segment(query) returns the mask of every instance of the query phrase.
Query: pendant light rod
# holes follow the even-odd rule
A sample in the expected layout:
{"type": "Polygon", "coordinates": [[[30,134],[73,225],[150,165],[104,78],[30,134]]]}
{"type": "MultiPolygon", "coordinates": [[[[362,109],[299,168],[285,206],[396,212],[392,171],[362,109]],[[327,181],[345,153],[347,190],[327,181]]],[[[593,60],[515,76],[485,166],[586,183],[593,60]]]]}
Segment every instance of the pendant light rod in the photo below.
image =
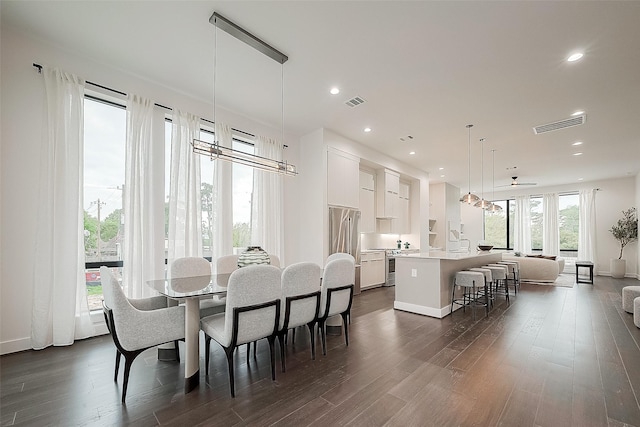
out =
{"type": "Polygon", "coordinates": [[[216,12],[215,11],[208,21],[213,25],[223,30],[232,36],[250,46],[281,64],[284,64],[288,59],[287,55],[284,54],[262,40],[228,19],[224,17],[216,12]]]}
{"type": "Polygon", "coordinates": [[[469,186],[467,194],[460,198],[460,202],[471,204],[475,203],[479,200],[478,196],[471,193],[470,178],[471,161],[470,146],[470,142],[471,138],[470,137],[471,127],[473,127],[473,124],[469,124],[465,126],[468,130],[468,184],[469,186]]]}

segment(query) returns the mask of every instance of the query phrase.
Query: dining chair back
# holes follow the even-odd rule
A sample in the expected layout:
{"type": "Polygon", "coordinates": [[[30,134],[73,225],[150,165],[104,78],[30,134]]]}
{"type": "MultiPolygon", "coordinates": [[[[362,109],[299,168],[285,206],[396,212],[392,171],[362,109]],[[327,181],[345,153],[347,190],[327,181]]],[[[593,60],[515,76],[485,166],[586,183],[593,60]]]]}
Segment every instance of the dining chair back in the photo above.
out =
{"type": "Polygon", "coordinates": [[[115,345],[117,349],[116,362],[115,382],[117,378],[120,356],[125,356],[125,366],[122,396],[122,403],[125,403],[129,375],[131,366],[136,357],[145,350],[158,345],[183,339],[185,335],[185,314],[184,307],[177,306],[171,307],[166,307],[166,297],[154,297],[145,299],[131,300],[126,297],[118,281],[109,268],[102,266],[100,270],[104,301],[103,302],[103,313],[115,345]]]}
{"type": "Polygon", "coordinates": [[[355,258],[350,254],[341,252],[337,252],[329,255],[326,260],[325,265],[331,261],[335,259],[348,259],[352,260],[355,265],[355,258]]]}
{"type": "MultiPolygon", "coordinates": [[[[212,275],[211,264],[207,259],[201,257],[181,257],[172,261],[170,271],[171,278],[180,278],[189,277],[208,276],[212,275]]],[[[217,296],[209,298],[204,298],[199,301],[200,311],[200,318],[223,312],[225,305],[225,299],[217,296]]]]}
{"type": "Polygon", "coordinates": [[[315,360],[315,338],[314,331],[320,305],[320,290],[322,270],[317,264],[310,262],[301,262],[290,265],[283,270],[281,281],[282,291],[280,323],[278,336],[280,345],[281,355],[282,371],[285,372],[285,341],[288,330],[300,326],[307,325],[310,334],[311,354],[315,360]]]}
{"type": "Polygon", "coordinates": [[[318,324],[323,346],[323,354],[326,355],[326,333],[325,324],[328,317],[336,315],[341,315],[344,328],[346,346],[349,342],[348,331],[348,320],[352,303],[355,280],[355,264],[352,256],[351,259],[343,257],[329,261],[325,266],[322,281],[321,290],[320,313],[318,319],[318,324]]]}
{"type": "Polygon", "coordinates": [[[205,334],[206,371],[208,375],[209,363],[210,344],[211,338],[219,343],[225,351],[229,368],[229,374],[231,394],[235,398],[233,356],[233,352],[237,346],[264,338],[268,340],[270,349],[272,377],[275,381],[275,360],[273,347],[279,324],[281,289],[281,272],[279,268],[269,265],[251,265],[232,272],[228,282],[225,313],[206,317],[201,320],[201,327],[205,334]]]}
{"type": "Polygon", "coordinates": [[[238,269],[238,261],[239,255],[227,255],[219,257],[216,261],[216,274],[229,274],[238,269]]]}
{"type": "Polygon", "coordinates": [[[270,265],[272,265],[279,268],[281,267],[279,256],[270,254],[269,257],[270,261],[270,265]]]}

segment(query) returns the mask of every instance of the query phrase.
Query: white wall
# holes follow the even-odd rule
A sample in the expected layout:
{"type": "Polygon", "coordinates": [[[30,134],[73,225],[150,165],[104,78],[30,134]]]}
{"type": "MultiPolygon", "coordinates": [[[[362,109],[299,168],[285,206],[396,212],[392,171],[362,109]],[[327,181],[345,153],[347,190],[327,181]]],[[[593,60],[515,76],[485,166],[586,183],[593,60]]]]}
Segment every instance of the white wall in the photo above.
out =
{"type": "MultiPolygon", "coordinates": [[[[30,348],[32,293],[32,278],[30,272],[38,260],[34,259],[36,215],[39,201],[38,174],[39,154],[33,141],[40,141],[44,110],[44,82],[33,66],[33,62],[58,67],[92,81],[127,93],[132,92],[149,98],[160,104],[187,111],[212,120],[213,108],[210,102],[191,98],[174,90],[126,73],[113,65],[97,63],[41,41],[34,40],[4,24],[1,30],[1,121],[1,170],[0,251],[1,261],[0,284],[0,354],[30,348]]],[[[287,264],[298,259],[299,245],[303,244],[299,231],[298,199],[299,183],[296,178],[285,178],[285,237],[283,262],[287,264]]],[[[216,106],[216,119],[237,128],[256,134],[280,138],[280,126],[272,128],[216,106]]],[[[293,135],[285,135],[285,142],[289,145],[285,158],[297,166],[299,162],[299,144],[293,135]]]]}
{"type": "MultiPolygon", "coordinates": [[[[596,228],[597,232],[596,241],[597,249],[595,270],[601,275],[610,275],[610,259],[619,257],[619,245],[609,231],[621,216],[622,211],[634,206],[638,206],[638,177],[630,177],[617,179],[579,183],[550,187],[524,187],[519,189],[495,193],[495,200],[501,200],[519,195],[540,195],[553,192],[573,192],[597,188],[601,189],[596,194],[596,228]]],[[[638,246],[637,242],[627,246],[624,251],[624,257],[627,261],[627,277],[637,277],[639,261],[638,246]]]]}

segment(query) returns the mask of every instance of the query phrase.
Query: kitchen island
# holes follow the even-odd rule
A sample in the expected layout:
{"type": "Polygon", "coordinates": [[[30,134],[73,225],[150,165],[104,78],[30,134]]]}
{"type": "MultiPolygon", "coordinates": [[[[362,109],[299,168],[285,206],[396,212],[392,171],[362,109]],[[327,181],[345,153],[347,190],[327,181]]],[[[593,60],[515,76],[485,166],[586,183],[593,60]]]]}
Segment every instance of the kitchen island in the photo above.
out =
{"type": "Polygon", "coordinates": [[[440,318],[450,313],[451,292],[455,273],[462,270],[497,262],[502,260],[502,254],[493,252],[463,252],[459,253],[439,251],[433,251],[426,253],[404,255],[396,257],[396,279],[394,309],[440,318]]]}

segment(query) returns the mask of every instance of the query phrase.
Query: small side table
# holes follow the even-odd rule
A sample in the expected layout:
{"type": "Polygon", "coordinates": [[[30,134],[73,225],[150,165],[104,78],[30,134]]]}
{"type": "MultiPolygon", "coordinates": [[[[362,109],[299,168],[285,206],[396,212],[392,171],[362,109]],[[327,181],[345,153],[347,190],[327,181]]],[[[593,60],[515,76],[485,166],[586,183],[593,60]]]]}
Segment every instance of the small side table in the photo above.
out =
{"type": "Polygon", "coordinates": [[[576,283],[588,283],[593,284],[593,270],[594,266],[593,262],[587,261],[577,261],[575,262],[576,270],[576,283]],[[580,266],[581,267],[590,269],[589,270],[589,280],[580,280],[579,271],[580,266]]]}

